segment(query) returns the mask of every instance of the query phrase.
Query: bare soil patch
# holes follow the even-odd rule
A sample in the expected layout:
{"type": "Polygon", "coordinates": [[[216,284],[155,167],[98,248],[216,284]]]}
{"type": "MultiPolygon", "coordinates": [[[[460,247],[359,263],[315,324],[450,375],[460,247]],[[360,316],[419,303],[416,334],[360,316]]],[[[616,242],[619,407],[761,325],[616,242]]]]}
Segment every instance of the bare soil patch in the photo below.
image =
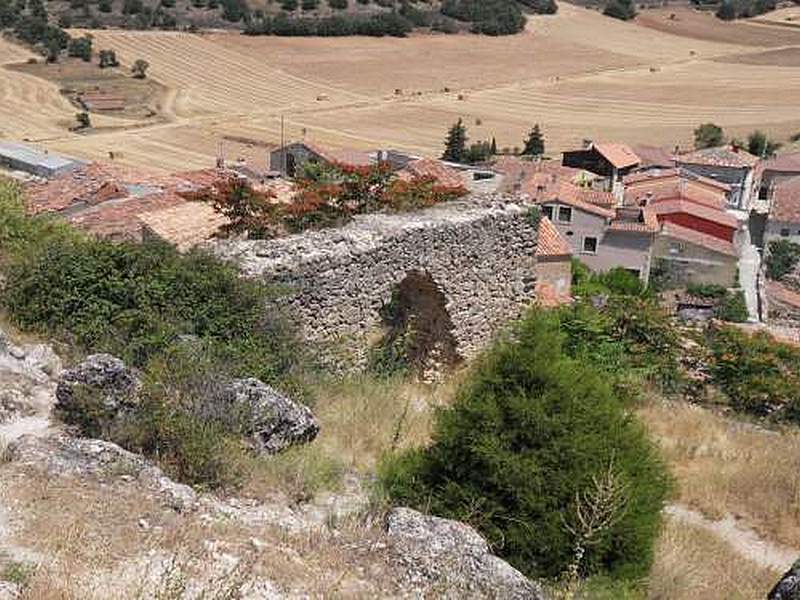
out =
{"type": "Polygon", "coordinates": [[[732,43],[744,46],[757,46],[770,47],[791,45],[800,43],[800,31],[760,25],[747,21],[726,22],[716,18],[712,12],[694,10],[690,8],[677,6],[642,11],[636,19],[636,23],[644,27],[679,36],[699,40],[726,43],[732,43]]]}
{"type": "Polygon", "coordinates": [[[733,64],[743,64],[788,67],[800,67],[800,47],[793,47],[791,48],[785,48],[756,53],[748,53],[736,55],[730,55],[714,59],[718,62],[733,64]]]}

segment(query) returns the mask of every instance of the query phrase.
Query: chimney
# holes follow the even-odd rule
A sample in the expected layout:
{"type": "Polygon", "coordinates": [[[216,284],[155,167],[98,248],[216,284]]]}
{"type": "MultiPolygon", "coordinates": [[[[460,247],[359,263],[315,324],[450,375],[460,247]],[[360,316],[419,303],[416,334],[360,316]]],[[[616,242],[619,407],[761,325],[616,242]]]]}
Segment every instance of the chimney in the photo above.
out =
{"type": "Polygon", "coordinates": [[[582,143],[583,147],[583,149],[587,150],[591,148],[593,145],[593,141],[592,139],[584,138],[582,143]]]}

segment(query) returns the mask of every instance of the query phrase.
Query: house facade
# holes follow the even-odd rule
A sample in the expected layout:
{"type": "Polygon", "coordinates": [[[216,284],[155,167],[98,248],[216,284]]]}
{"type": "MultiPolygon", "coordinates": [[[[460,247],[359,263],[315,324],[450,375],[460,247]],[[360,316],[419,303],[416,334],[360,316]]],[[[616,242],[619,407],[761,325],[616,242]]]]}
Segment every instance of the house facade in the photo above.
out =
{"type": "Polygon", "coordinates": [[[665,221],[653,247],[654,270],[658,271],[669,287],[684,287],[689,284],[713,284],[729,287],[736,284],[738,264],[738,253],[733,243],[665,221]]]}
{"type": "Polygon", "coordinates": [[[539,202],[543,215],[551,221],[560,234],[568,243],[574,256],[595,272],[604,272],[619,266],[637,275],[643,282],[647,283],[650,271],[652,246],[658,225],[644,211],[636,210],[634,214],[618,214],[617,210],[580,201],[565,195],[539,202]]]}
{"type": "Polygon", "coordinates": [[[538,304],[545,306],[555,306],[568,302],[571,295],[572,269],[571,261],[572,257],[572,248],[547,216],[543,216],[540,220],[536,254],[537,268],[536,294],[538,304]]]}
{"type": "Polygon", "coordinates": [[[631,148],[624,144],[587,142],[582,150],[568,151],[563,153],[562,162],[564,166],[581,169],[595,174],[605,179],[605,191],[611,192],[617,195],[621,195],[623,177],[633,171],[640,165],[641,161],[631,148]]]}
{"type": "Polygon", "coordinates": [[[783,180],[775,184],[772,190],[770,201],[770,208],[765,227],[765,242],[781,239],[785,239],[794,243],[800,244],[800,176],[783,180]]]}
{"type": "Polygon", "coordinates": [[[275,150],[270,153],[270,170],[291,178],[302,175],[304,166],[308,163],[327,164],[342,164],[350,166],[368,166],[376,162],[368,153],[352,150],[337,150],[326,148],[314,143],[303,141],[288,144],[275,150]]]}

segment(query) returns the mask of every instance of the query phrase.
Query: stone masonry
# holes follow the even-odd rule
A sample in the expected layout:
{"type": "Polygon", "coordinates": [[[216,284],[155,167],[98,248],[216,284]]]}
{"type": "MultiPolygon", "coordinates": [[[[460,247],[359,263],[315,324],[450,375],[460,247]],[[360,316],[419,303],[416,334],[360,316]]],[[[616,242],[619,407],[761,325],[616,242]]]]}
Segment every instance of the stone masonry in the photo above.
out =
{"type": "Polygon", "coordinates": [[[364,367],[371,343],[378,339],[381,326],[380,308],[391,300],[392,293],[409,273],[424,273],[432,278],[445,298],[459,355],[464,358],[474,357],[507,322],[519,316],[534,300],[538,219],[531,216],[531,209],[505,196],[476,196],[413,213],[362,215],[344,227],[300,234],[273,240],[230,240],[215,242],[212,248],[218,256],[237,263],[244,275],[278,285],[288,292],[282,299],[307,340],[318,345],[334,364],[364,367]]]}

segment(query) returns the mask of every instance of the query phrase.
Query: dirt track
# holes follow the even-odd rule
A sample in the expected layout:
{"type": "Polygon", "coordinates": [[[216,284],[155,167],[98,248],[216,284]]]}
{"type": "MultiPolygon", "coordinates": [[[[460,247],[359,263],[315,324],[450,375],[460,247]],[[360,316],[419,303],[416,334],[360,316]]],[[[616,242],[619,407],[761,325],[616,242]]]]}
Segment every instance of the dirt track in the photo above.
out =
{"type": "MultiPolygon", "coordinates": [[[[463,116],[473,139],[496,136],[500,148],[518,146],[533,122],[543,126],[550,151],[561,150],[588,138],[686,145],[696,124],[713,120],[738,136],[760,127],[782,138],[800,129],[800,67],[794,59],[800,48],[800,31],[748,23],[727,24],[688,11],[672,21],[661,9],[647,12],[635,23],[621,23],[592,11],[563,3],[557,17],[533,17],[525,34],[506,38],[462,36],[417,36],[406,39],[286,39],[225,34],[201,35],[167,32],[94,31],[97,47],[113,48],[126,65],[141,57],[151,63],[149,74],[171,90],[164,107],[170,122],[149,127],[81,136],[66,133],[58,122],[73,117],[74,111],[49,83],[1,70],[0,81],[6,102],[0,109],[0,135],[46,141],[50,147],[89,158],[105,157],[112,149],[124,162],[169,170],[211,165],[221,138],[239,136],[274,144],[279,139],[281,115],[285,117],[287,138],[305,137],[334,146],[395,147],[437,155],[447,126],[463,116]]],[[[0,62],[24,61],[26,52],[0,44],[0,62]]]]}

